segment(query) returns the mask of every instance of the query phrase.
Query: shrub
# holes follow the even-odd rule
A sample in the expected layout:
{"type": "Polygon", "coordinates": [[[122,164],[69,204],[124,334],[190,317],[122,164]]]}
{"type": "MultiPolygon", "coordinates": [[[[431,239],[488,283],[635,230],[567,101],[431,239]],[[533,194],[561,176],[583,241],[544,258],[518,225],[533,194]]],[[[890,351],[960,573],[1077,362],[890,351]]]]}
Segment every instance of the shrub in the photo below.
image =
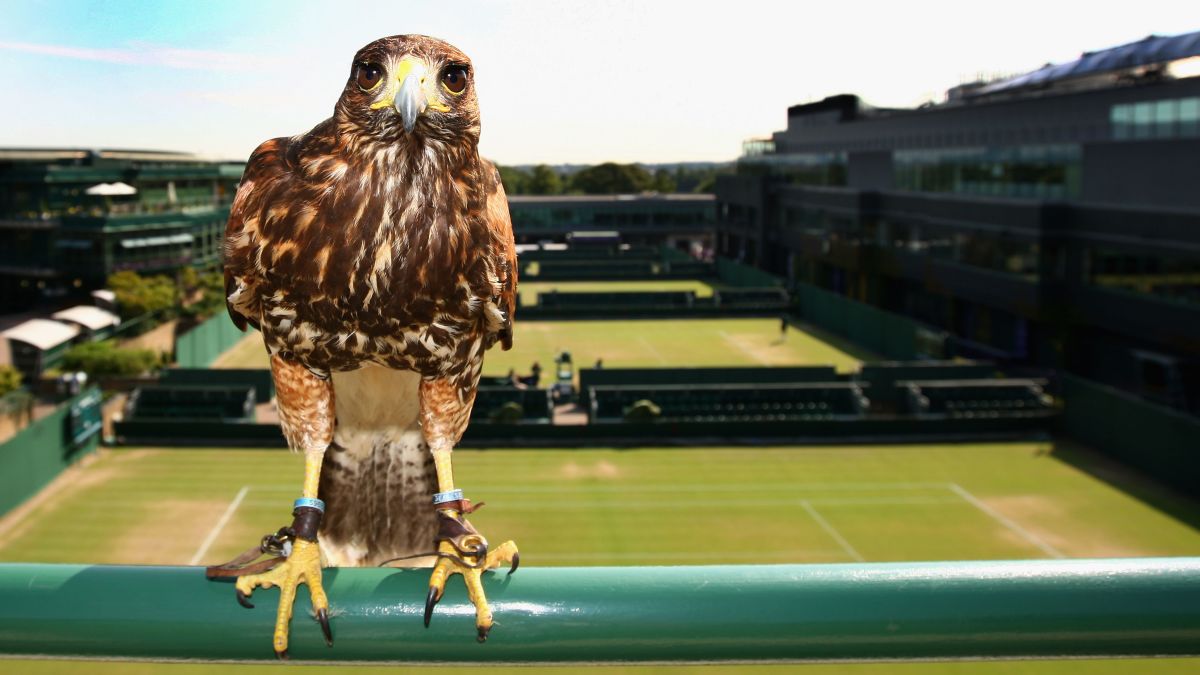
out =
{"type": "Polygon", "coordinates": [[[9,365],[0,365],[0,396],[7,394],[20,388],[22,380],[22,375],[20,371],[9,365]]]}
{"type": "Polygon", "coordinates": [[[110,341],[84,343],[73,347],[64,355],[61,369],[71,371],[85,371],[91,379],[108,376],[132,376],[141,374],[160,365],[160,358],[154,351],[146,349],[126,349],[118,348],[110,341]]]}
{"type": "Polygon", "coordinates": [[[174,281],[166,276],[157,276],[143,277],[132,271],[122,271],[110,275],[106,284],[115,294],[119,312],[122,318],[127,320],[149,313],[159,313],[166,314],[176,309],[180,303],[180,292],[174,281]]]}
{"type": "Polygon", "coordinates": [[[519,422],[524,415],[524,410],[522,405],[514,401],[509,401],[491,411],[488,416],[490,422],[498,424],[515,424],[519,422]]]}
{"type": "Polygon", "coordinates": [[[635,402],[630,406],[624,410],[624,420],[633,423],[637,423],[654,422],[661,416],[662,412],[661,408],[651,400],[646,399],[642,399],[635,402]]]}

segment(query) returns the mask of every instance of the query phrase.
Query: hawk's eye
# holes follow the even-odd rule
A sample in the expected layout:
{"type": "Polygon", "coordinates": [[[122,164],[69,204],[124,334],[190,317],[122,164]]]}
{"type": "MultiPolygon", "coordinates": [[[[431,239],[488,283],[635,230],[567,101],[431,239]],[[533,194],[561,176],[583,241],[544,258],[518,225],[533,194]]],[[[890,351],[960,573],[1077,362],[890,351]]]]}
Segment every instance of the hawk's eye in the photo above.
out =
{"type": "Polygon", "coordinates": [[[366,91],[370,90],[377,86],[382,79],[383,75],[383,67],[375,63],[363,63],[358,65],[357,72],[357,83],[360,88],[366,91]]]}
{"type": "Polygon", "coordinates": [[[442,71],[441,78],[442,84],[449,93],[456,94],[461,94],[466,88],[468,77],[468,71],[465,66],[457,65],[452,65],[447,67],[442,71]]]}

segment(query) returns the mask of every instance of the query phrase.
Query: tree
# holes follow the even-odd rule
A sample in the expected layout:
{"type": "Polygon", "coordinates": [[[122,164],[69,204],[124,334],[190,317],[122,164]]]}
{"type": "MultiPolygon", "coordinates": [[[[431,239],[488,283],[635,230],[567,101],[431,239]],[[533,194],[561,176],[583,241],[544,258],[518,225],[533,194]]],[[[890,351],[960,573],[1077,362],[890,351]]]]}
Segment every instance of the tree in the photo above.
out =
{"type": "Polygon", "coordinates": [[[200,320],[208,318],[225,310],[226,301],[223,274],[219,271],[213,271],[202,273],[197,273],[193,271],[191,278],[195,281],[189,286],[185,286],[185,292],[190,301],[182,309],[182,315],[200,320]]]}
{"type": "Polygon", "coordinates": [[[676,181],[668,170],[661,168],[655,171],[653,181],[653,190],[660,193],[672,193],[676,191],[676,181]]]}
{"type": "Polygon", "coordinates": [[[187,266],[179,269],[178,282],[180,287],[185,295],[190,294],[198,290],[201,283],[200,273],[193,267],[187,266]]]}
{"type": "Polygon", "coordinates": [[[111,274],[107,281],[107,285],[115,294],[119,313],[123,319],[131,319],[151,312],[167,314],[176,309],[180,303],[180,293],[174,281],[166,276],[143,277],[132,271],[124,271],[111,274]]]}
{"type": "Polygon", "coordinates": [[[159,355],[149,349],[119,349],[110,341],[81,343],[72,347],[63,355],[62,370],[69,371],[85,371],[91,380],[106,376],[128,376],[139,375],[160,365],[159,355]]]}
{"type": "Polygon", "coordinates": [[[522,194],[528,194],[528,185],[531,178],[530,174],[514,167],[498,166],[498,170],[506,193],[511,195],[522,194]]]}
{"type": "Polygon", "coordinates": [[[528,182],[528,193],[534,195],[554,195],[562,193],[563,185],[560,176],[549,166],[543,164],[535,166],[528,182]]]}
{"type": "Polygon", "coordinates": [[[717,174],[713,174],[705,177],[697,184],[693,190],[696,193],[715,193],[715,189],[717,174]]]}
{"type": "Polygon", "coordinates": [[[0,397],[18,389],[21,386],[22,376],[21,372],[12,366],[8,365],[0,365],[0,397]]]}
{"type": "Polygon", "coordinates": [[[608,162],[581,170],[572,176],[572,186],[586,194],[615,194],[643,192],[653,187],[653,179],[645,169],[638,165],[632,164],[624,165],[608,162]]]}

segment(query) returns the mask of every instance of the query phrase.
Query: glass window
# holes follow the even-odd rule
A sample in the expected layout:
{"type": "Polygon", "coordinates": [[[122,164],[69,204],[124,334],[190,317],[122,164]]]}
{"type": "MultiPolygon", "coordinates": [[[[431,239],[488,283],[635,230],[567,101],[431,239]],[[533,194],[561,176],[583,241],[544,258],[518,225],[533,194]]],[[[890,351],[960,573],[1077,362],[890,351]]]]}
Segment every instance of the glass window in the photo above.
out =
{"type": "Polygon", "coordinates": [[[1189,137],[1200,137],[1200,96],[1180,99],[1166,99],[1128,104],[1114,105],[1109,112],[1113,139],[1118,140],[1189,137]]]}
{"type": "Polygon", "coordinates": [[[1077,196],[1079,192],[1080,150],[1078,145],[1027,145],[1001,148],[961,148],[934,150],[897,151],[894,156],[894,183],[897,189],[903,190],[1051,199],[1077,196]]]}
{"type": "Polygon", "coordinates": [[[1124,104],[1112,106],[1110,113],[1110,122],[1112,126],[1112,134],[1114,139],[1120,140],[1129,139],[1132,135],[1133,112],[1132,106],[1124,104]]]}
{"type": "Polygon", "coordinates": [[[1200,255],[1183,253],[1130,251],[1100,246],[1088,247],[1086,259],[1091,263],[1086,267],[1087,281],[1091,284],[1111,290],[1151,295],[1165,300],[1200,305],[1200,255]]]}
{"type": "Polygon", "coordinates": [[[1178,112],[1179,104],[1178,100],[1170,99],[1172,100],[1160,100],[1155,103],[1155,114],[1154,137],[1159,138],[1170,138],[1176,136],[1176,126],[1178,119],[1178,112]]]}
{"type": "Polygon", "coordinates": [[[981,268],[1017,276],[1033,281],[1039,277],[1040,248],[1038,241],[962,228],[914,224],[880,220],[875,240],[882,246],[958,264],[981,268]]]}
{"type": "Polygon", "coordinates": [[[1154,102],[1142,102],[1134,105],[1134,138],[1139,139],[1146,139],[1151,137],[1154,123],[1154,114],[1155,106],[1154,102]]]}
{"type": "Polygon", "coordinates": [[[1179,109],[1179,132],[1181,136],[1188,137],[1196,137],[1200,136],[1200,97],[1181,99],[1179,109]]]}
{"type": "Polygon", "coordinates": [[[739,162],[739,172],[748,175],[768,175],[781,177],[788,182],[799,185],[836,186],[846,186],[846,153],[783,153],[744,157],[739,162]]]}

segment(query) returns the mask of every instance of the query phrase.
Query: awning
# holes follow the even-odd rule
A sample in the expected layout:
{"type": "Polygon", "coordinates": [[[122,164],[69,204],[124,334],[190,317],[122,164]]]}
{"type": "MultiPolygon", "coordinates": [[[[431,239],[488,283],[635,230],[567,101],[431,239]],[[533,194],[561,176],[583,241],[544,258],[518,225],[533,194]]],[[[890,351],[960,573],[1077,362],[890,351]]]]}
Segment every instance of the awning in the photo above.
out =
{"type": "Polygon", "coordinates": [[[90,330],[95,331],[119,325],[120,319],[117,315],[95,306],[85,305],[79,305],[54,313],[52,317],[58,320],[82,325],[90,330]]]}
{"type": "Polygon", "coordinates": [[[3,332],[0,336],[29,344],[43,351],[49,350],[68,342],[80,333],[80,329],[76,326],[47,319],[31,319],[3,332]]]}
{"type": "Polygon", "coordinates": [[[157,236],[140,238],[132,238],[122,239],[120,242],[121,247],[126,249],[189,243],[193,242],[195,238],[192,234],[186,233],[177,233],[179,234],[157,236]]]}
{"type": "Polygon", "coordinates": [[[137,188],[122,182],[116,182],[114,183],[101,183],[93,186],[86,189],[85,193],[89,195],[110,196],[125,196],[137,194],[137,188]]]}
{"type": "Polygon", "coordinates": [[[116,303],[116,298],[115,294],[113,291],[106,289],[99,289],[91,292],[91,296],[97,300],[109,303],[116,303]]]}

